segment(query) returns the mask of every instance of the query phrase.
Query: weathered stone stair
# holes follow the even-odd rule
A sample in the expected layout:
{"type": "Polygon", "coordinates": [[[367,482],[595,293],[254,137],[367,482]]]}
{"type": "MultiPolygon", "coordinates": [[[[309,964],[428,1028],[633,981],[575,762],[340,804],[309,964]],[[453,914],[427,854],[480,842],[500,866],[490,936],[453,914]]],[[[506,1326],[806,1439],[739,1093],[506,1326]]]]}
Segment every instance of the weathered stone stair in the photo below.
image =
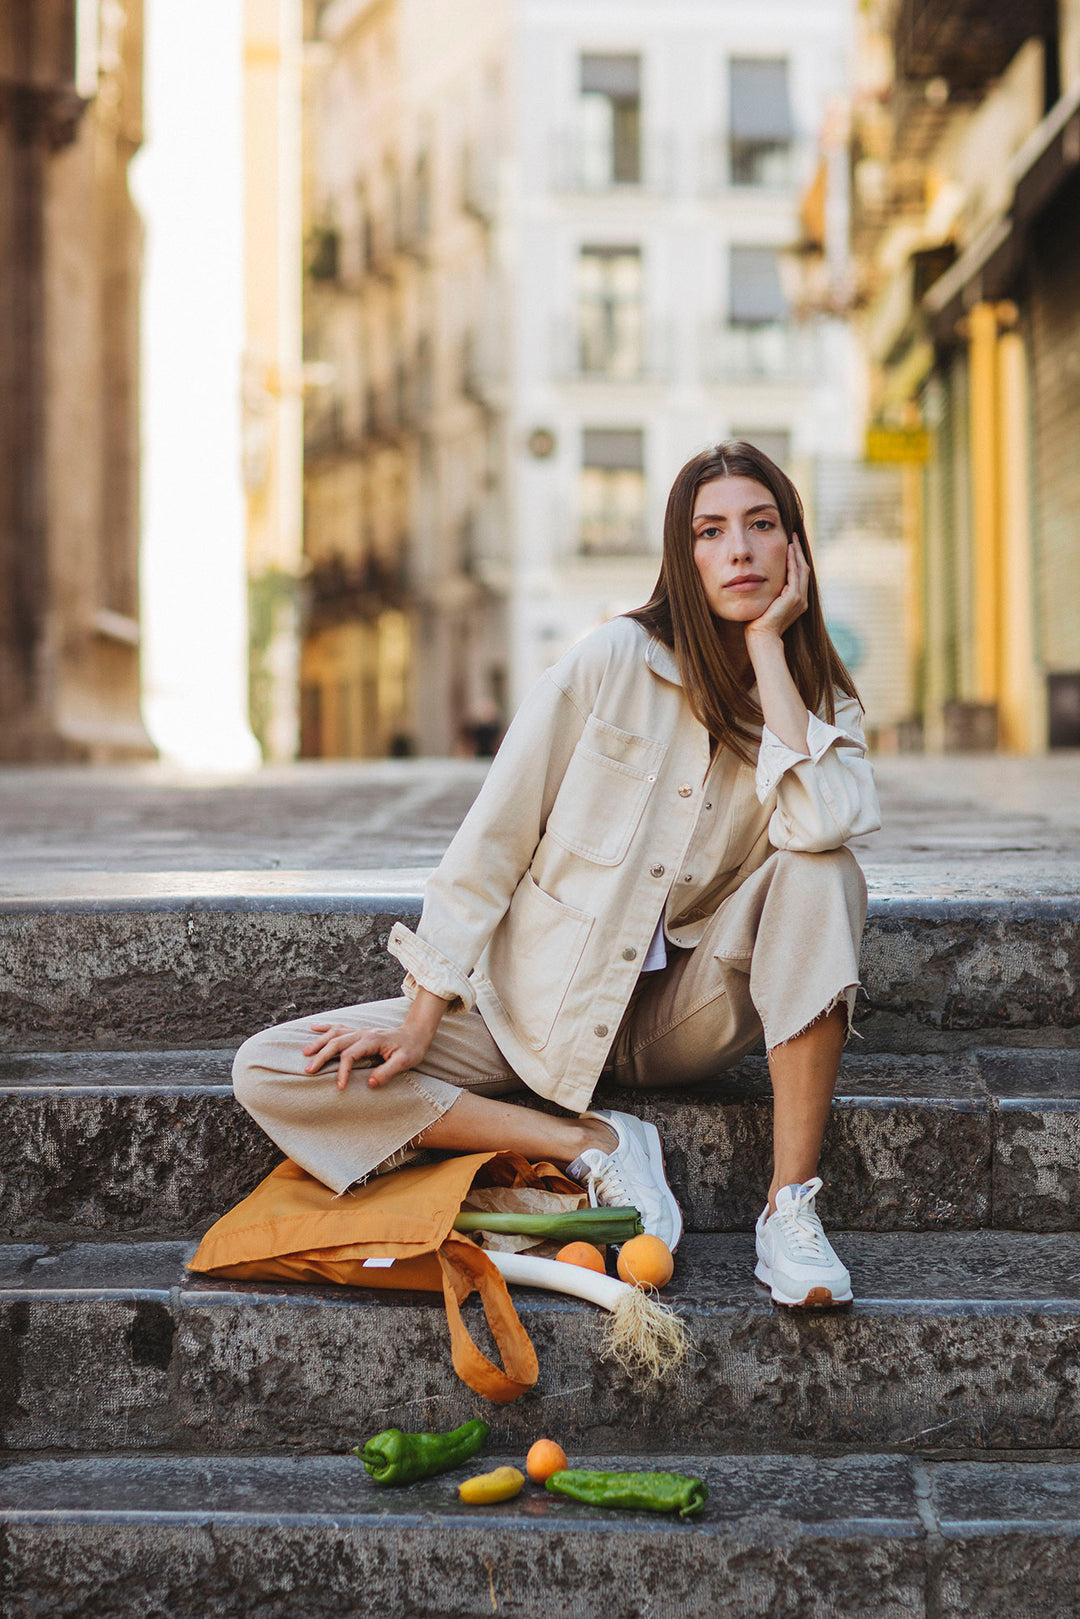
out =
{"type": "MultiPolygon", "coordinates": [[[[559,1614],[571,1619],[642,1616],[859,1614],[901,1619],[924,1613],[1015,1619],[1075,1612],[1073,1551],[1080,1497],[1076,1464],[924,1462],[888,1455],[805,1458],[759,1455],[694,1458],[692,1465],[711,1488],[708,1515],[693,1525],[588,1508],[536,1492],[487,1511],[463,1508],[444,1477],[393,1495],[360,1484],[352,1457],[95,1459],[15,1464],[0,1476],[0,1499],[11,1569],[34,1569],[36,1607],[14,1609],[62,1619],[96,1619],[113,1614],[266,1616],[437,1615],[453,1619],[495,1614],[559,1614]]],[[[596,1465],[635,1466],[638,1456],[590,1456],[596,1465]]],[[[685,1455],[654,1457],[657,1466],[686,1467],[685,1455]]]]}
{"type": "Polygon", "coordinates": [[[232,892],[223,880],[165,894],[143,879],[0,909],[0,1326],[0,1612],[29,1615],[614,1615],[1080,1615],[1080,1127],[1080,954],[1075,901],[996,907],[912,897],[875,902],[863,957],[869,1002],[846,1060],[826,1150],[823,1212],[854,1277],[853,1309],[811,1317],[776,1311],[752,1280],[752,1224],[768,1165],[768,1085],[760,1059],[702,1090],[631,1098],[660,1125],[689,1228],[670,1295],[691,1323],[698,1353],[673,1385],[643,1394],[594,1353],[600,1326],[591,1307],[520,1289],[516,1298],[543,1367],[538,1388],[508,1408],[484,1406],[451,1373],[441,1301],[431,1296],[213,1282],[183,1269],[198,1234],[272,1166],[277,1154],[230,1098],[227,1048],[261,1022],[396,991],[397,969],[380,951],[393,917],[415,915],[416,893],[394,873],[374,892],[232,892]],[[537,1433],[559,1436],[580,1466],[611,1457],[702,1472],[712,1488],[707,1518],[693,1525],[594,1512],[534,1491],[485,1514],[460,1507],[452,1475],[402,1493],[377,1492],[347,1448],[382,1425],[447,1427],[480,1411],[493,1424],[492,1459],[518,1460],[537,1433]]]}
{"type": "MultiPolygon", "coordinates": [[[[0,1100],[8,1126],[0,1139],[0,1240],[90,1238],[102,1233],[152,1238],[197,1235],[246,1192],[281,1156],[231,1096],[229,1051],[82,1052],[0,1053],[0,1100]]],[[[865,1053],[855,1041],[845,1057],[822,1167],[831,1224],[849,1230],[904,1231],[991,1228],[1044,1231],[1073,1229],[1080,1185],[1080,1051],[995,1047],[948,1055],[865,1053]]],[[[691,1231],[739,1231],[752,1226],[768,1176],[771,1116],[765,1059],[750,1057],[712,1086],[635,1096],[602,1086],[598,1096],[606,1105],[631,1107],[657,1124],[665,1140],[668,1168],[691,1231]]]]}

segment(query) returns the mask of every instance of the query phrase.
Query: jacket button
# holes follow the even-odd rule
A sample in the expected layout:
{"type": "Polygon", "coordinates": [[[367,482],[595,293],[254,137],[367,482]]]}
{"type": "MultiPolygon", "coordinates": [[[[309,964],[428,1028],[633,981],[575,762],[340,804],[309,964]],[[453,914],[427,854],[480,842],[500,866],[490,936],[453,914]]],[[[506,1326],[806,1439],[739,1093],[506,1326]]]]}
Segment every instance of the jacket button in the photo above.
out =
{"type": "Polygon", "coordinates": [[[694,880],[691,874],[686,874],[683,879],[685,882],[690,883],[694,880]]]}
{"type": "Polygon", "coordinates": [[[623,950],[622,955],[623,959],[627,961],[632,961],[636,958],[637,952],[635,948],[631,947],[628,947],[623,950]]]}
{"type": "Polygon", "coordinates": [[[703,807],[707,810],[712,810],[712,803],[707,801],[703,807]]]}
{"type": "Polygon", "coordinates": [[[655,879],[663,876],[666,868],[661,864],[655,864],[650,869],[650,873],[655,879]]]}
{"type": "Polygon", "coordinates": [[[608,1025],[600,1023],[594,1027],[594,1034],[598,1037],[605,1037],[608,1033],[608,1025]]]}
{"type": "Polygon", "coordinates": [[[683,784],[678,787],[678,795],[683,798],[687,798],[692,796],[693,788],[688,784],[683,784]]]}

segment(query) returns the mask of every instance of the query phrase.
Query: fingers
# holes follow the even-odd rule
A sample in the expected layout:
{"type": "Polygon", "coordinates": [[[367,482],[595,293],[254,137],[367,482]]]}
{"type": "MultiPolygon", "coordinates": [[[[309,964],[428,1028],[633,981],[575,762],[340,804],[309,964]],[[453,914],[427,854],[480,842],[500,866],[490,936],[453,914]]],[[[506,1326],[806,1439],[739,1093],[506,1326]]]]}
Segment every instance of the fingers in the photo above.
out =
{"type": "Polygon", "coordinates": [[[809,565],[798,539],[793,537],[789,544],[788,555],[787,583],[786,587],[796,599],[798,603],[796,617],[808,606],[808,592],[810,573],[809,565]]]}
{"type": "Polygon", "coordinates": [[[305,1065],[305,1073],[315,1074],[332,1060],[337,1059],[337,1089],[345,1090],[353,1069],[357,1066],[369,1066],[368,1083],[375,1089],[414,1066],[427,1046],[416,1047],[415,1042],[402,1041],[398,1030],[346,1028],[340,1025],[322,1022],[311,1024],[317,1036],[303,1048],[303,1054],[310,1059],[305,1065]],[[386,1060],[378,1063],[379,1056],[386,1060]]]}
{"type": "Polygon", "coordinates": [[[382,1032],[338,1028],[326,1032],[318,1042],[304,1049],[304,1053],[311,1059],[305,1066],[307,1072],[315,1073],[330,1059],[348,1048],[352,1050],[354,1063],[362,1057],[382,1053],[386,1036],[382,1032]]]}
{"type": "MultiPolygon", "coordinates": [[[[379,1048],[386,1059],[382,1064],[372,1067],[367,1077],[369,1086],[377,1088],[411,1066],[408,1054],[398,1049],[388,1049],[384,1045],[379,1048]]],[[[350,1046],[341,1055],[339,1060],[337,1086],[340,1091],[345,1089],[353,1065],[368,1053],[357,1053],[350,1046]]]]}
{"type": "Polygon", "coordinates": [[[367,1082],[370,1088],[378,1088],[413,1066],[413,1061],[407,1053],[398,1049],[380,1065],[371,1069],[367,1076],[367,1082]]]}
{"type": "MultiPolygon", "coordinates": [[[[312,1023],[311,1027],[313,1032],[312,1039],[303,1048],[304,1055],[311,1055],[320,1049],[330,1038],[346,1032],[344,1026],[321,1021],[312,1023]]],[[[354,1034],[361,1031],[352,1030],[354,1034]]]]}

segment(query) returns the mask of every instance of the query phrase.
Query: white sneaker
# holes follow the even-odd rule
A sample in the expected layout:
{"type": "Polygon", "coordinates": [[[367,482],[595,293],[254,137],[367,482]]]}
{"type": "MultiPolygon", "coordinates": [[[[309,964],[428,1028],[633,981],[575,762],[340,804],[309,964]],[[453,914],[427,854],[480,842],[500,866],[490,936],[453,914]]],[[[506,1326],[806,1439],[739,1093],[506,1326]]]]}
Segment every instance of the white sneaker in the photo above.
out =
{"type": "Polygon", "coordinates": [[[815,1196],[824,1183],[817,1177],[806,1183],[784,1186],[777,1192],[775,1212],[770,1216],[767,1205],[756,1224],[757,1280],[770,1288],[773,1301],[787,1306],[813,1308],[829,1307],[850,1302],[853,1298],[849,1274],[830,1245],[815,1209],[815,1196]]]}
{"type": "Polygon", "coordinates": [[[638,1209],[645,1233],[658,1236],[673,1253],[682,1235],[683,1223],[679,1206],[666,1179],[661,1141],[655,1126],[629,1114],[607,1110],[587,1111],[582,1117],[602,1120],[617,1134],[617,1144],[608,1154],[598,1148],[588,1148],[568,1166],[567,1175],[588,1185],[590,1206],[631,1207],[638,1209]]]}

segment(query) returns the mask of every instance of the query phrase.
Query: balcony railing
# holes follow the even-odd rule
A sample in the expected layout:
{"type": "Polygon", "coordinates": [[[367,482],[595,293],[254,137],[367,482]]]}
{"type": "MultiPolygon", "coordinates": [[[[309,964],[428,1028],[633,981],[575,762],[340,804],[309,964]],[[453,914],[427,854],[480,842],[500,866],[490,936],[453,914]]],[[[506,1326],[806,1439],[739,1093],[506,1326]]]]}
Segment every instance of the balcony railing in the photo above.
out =
{"type": "Polygon", "coordinates": [[[943,79],[952,98],[964,100],[980,93],[988,81],[999,76],[1028,37],[1054,38],[1057,6],[1050,0],[954,0],[900,0],[895,15],[893,38],[898,79],[919,82],[943,79]]]}
{"type": "Polygon", "coordinates": [[[370,448],[364,427],[348,424],[344,400],[337,396],[324,402],[312,397],[305,402],[303,435],[305,460],[309,462],[340,460],[364,456],[370,448]]]}
{"type": "Polygon", "coordinates": [[[314,406],[310,401],[306,404],[304,414],[304,454],[306,459],[317,459],[346,453],[347,448],[341,403],[338,399],[327,405],[314,406]]]}
{"type": "Polygon", "coordinates": [[[670,378],[673,362],[673,333],[669,323],[644,320],[640,331],[623,336],[616,332],[608,346],[585,342],[579,322],[564,317],[554,324],[551,347],[554,380],[603,383],[609,385],[662,382],[670,378]]]}
{"type": "Polygon", "coordinates": [[[551,187],[556,192],[593,195],[628,195],[643,191],[664,194],[672,189],[674,182],[674,137],[669,133],[659,133],[642,140],[637,175],[634,179],[616,179],[614,155],[597,151],[593,143],[579,132],[565,131],[555,137],[551,149],[551,187]]]}
{"type": "Polygon", "coordinates": [[[802,142],[778,143],[734,142],[726,131],[705,138],[701,146],[698,172],[700,193],[709,196],[733,190],[742,195],[791,193],[803,184],[809,164],[809,148],[802,142]]]}
{"type": "Polygon", "coordinates": [[[576,557],[580,559],[645,558],[651,553],[645,517],[603,516],[593,518],[583,517],[578,525],[576,557]]]}
{"type": "Polygon", "coordinates": [[[461,524],[459,561],[461,572],[488,588],[497,591],[507,588],[509,581],[507,535],[505,518],[499,506],[489,499],[468,514],[461,524]]]}
{"type": "Polygon", "coordinates": [[[398,537],[392,556],[378,556],[371,553],[359,558],[348,558],[337,555],[315,559],[310,566],[305,581],[307,628],[314,629],[341,622],[374,620],[387,606],[400,608],[408,603],[411,586],[408,559],[408,539],[403,535],[398,537]]]}
{"type": "Polygon", "coordinates": [[[498,186],[495,154],[485,146],[470,146],[465,147],[462,156],[462,187],[461,200],[464,210],[483,223],[490,224],[495,218],[498,205],[498,186]]]}
{"type": "Polygon", "coordinates": [[[463,340],[461,354],[461,391],[465,397],[486,409],[498,409],[502,399],[502,386],[505,379],[505,369],[503,353],[494,331],[482,330],[478,332],[467,332],[463,340]]]}
{"type": "Polygon", "coordinates": [[[819,346],[814,328],[786,323],[766,323],[750,325],[723,324],[706,329],[702,344],[702,374],[707,381],[720,383],[756,381],[781,384],[804,384],[813,380],[819,368],[819,346]]]}

